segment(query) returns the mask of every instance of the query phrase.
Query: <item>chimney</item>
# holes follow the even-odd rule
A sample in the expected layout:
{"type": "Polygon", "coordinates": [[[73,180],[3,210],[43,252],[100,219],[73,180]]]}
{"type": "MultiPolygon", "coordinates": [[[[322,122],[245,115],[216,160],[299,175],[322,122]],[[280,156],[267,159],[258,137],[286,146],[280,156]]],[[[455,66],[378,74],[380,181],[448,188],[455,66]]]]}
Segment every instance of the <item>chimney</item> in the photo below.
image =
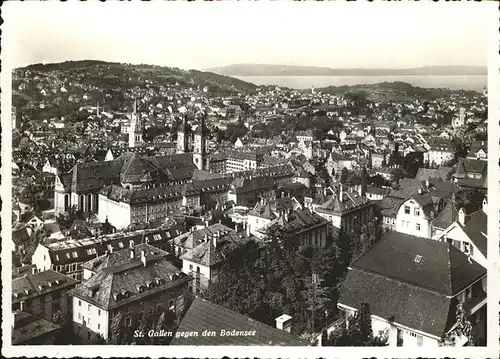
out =
{"type": "Polygon", "coordinates": [[[219,237],[219,233],[218,231],[216,236],[215,234],[212,239],[213,246],[216,248],[217,248],[217,241],[219,237]]]}
{"type": "Polygon", "coordinates": [[[429,184],[429,179],[427,179],[426,182],[426,188],[429,189],[430,183],[429,184]]]}
{"type": "Polygon", "coordinates": [[[31,268],[31,274],[33,275],[37,273],[37,269],[36,266],[33,265],[31,268]]]}
{"type": "Polygon", "coordinates": [[[290,333],[291,331],[292,317],[286,314],[284,314],[274,320],[276,321],[276,328],[287,332],[290,333]]]}
{"type": "Polygon", "coordinates": [[[24,309],[25,305],[25,301],[21,301],[20,304],[20,311],[24,311],[25,307],[24,309]]]}
{"type": "Polygon", "coordinates": [[[358,185],[358,193],[361,198],[364,194],[363,193],[363,187],[362,185],[358,185]]]}
{"type": "Polygon", "coordinates": [[[190,232],[193,233],[195,231],[195,227],[194,226],[190,228],[190,232]]]}
{"type": "Polygon", "coordinates": [[[129,246],[130,248],[134,248],[135,243],[133,242],[135,241],[131,240],[129,242],[129,246]]]}
{"type": "Polygon", "coordinates": [[[209,234],[205,233],[205,242],[208,242],[208,235],[209,234]]]}
{"type": "Polygon", "coordinates": [[[289,210],[287,209],[285,209],[284,214],[284,218],[287,223],[289,219],[289,210]]]}
{"type": "Polygon", "coordinates": [[[340,184],[340,188],[339,197],[340,202],[343,202],[343,186],[344,185],[340,184]]]}
{"type": "Polygon", "coordinates": [[[264,197],[261,197],[260,203],[263,207],[264,203],[265,205],[264,201],[264,197]]]}
{"type": "Polygon", "coordinates": [[[245,228],[247,236],[250,236],[250,225],[247,224],[249,223],[245,223],[245,228]]]}
{"type": "Polygon", "coordinates": [[[105,256],[109,256],[109,252],[107,249],[105,252],[105,256]]]}
{"type": "Polygon", "coordinates": [[[458,220],[461,225],[465,225],[465,214],[464,207],[462,207],[459,211],[458,216],[458,220]]]}
{"type": "Polygon", "coordinates": [[[133,247],[131,247],[129,248],[130,254],[130,259],[135,259],[135,251],[133,247]]]}
{"type": "Polygon", "coordinates": [[[487,198],[486,196],[483,200],[482,205],[482,209],[485,214],[488,214],[488,203],[487,198]]]}
{"type": "Polygon", "coordinates": [[[209,221],[207,220],[205,220],[205,227],[208,227],[209,225],[209,221]]]}
{"type": "Polygon", "coordinates": [[[112,245],[110,245],[109,248],[109,253],[113,253],[113,249],[114,250],[112,245]]]}
{"type": "Polygon", "coordinates": [[[145,251],[146,250],[141,250],[141,262],[142,262],[144,267],[148,266],[147,265],[147,255],[145,251]]]}

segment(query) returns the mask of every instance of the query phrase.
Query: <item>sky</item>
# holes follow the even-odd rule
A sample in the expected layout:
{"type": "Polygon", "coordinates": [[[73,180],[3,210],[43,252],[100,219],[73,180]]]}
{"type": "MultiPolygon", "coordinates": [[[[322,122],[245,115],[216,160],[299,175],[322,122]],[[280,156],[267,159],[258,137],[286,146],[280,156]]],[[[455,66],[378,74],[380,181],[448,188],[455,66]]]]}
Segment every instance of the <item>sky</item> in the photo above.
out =
{"type": "Polygon", "coordinates": [[[161,2],[141,3],[137,1],[127,2],[50,2],[6,2],[3,7],[4,28],[9,59],[14,68],[34,63],[89,59],[130,63],[141,63],[200,69],[243,63],[320,66],[339,68],[406,68],[437,65],[487,66],[489,36],[494,30],[496,8],[494,3],[405,2],[401,3],[294,2],[288,1],[266,2],[161,2]]]}

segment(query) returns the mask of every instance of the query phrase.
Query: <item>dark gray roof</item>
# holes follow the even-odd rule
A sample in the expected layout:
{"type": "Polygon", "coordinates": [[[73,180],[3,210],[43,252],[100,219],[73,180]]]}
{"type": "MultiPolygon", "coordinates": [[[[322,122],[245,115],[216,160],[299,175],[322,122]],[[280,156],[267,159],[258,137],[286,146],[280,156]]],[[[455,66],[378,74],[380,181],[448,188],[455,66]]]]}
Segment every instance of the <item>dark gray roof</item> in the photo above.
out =
{"type": "Polygon", "coordinates": [[[41,343],[37,343],[37,338],[44,338],[49,335],[62,328],[60,326],[44,319],[23,311],[17,311],[13,313],[14,315],[14,326],[12,332],[12,345],[33,344],[45,344],[44,339],[40,339],[41,343]]]}
{"type": "Polygon", "coordinates": [[[441,294],[419,288],[404,282],[391,280],[389,278],[355,268],[351,268],[348,272],[346,279],[342,286],[339,304],[348,306],[359,310],[362,302],[368,303],[372,314],[387,320],[391,319],[396,323],[431,334],[441,337],[450,326],[448,318],[451,311],[451,299],[441,294]]]}
{"type": "Polygon", "coordinates": [[[468,256],[449,243],[421,238],[396,232],[391,232],[366,254],[353,264],[352,267],[380,275],[398,281],[404,282],[424,289],[451,296],[455,295],[486,274],[486,269],[473,260],[469,262],[468,256]],[[423,259],[419,264],[413,261],[418,254],[423,259]]]}
{"type": "Polygon", "coordinates": [[[17,303],[24,300],[42,295],[44,295],[63,288],[67,288],[68,290],[76,285],[79,281],[52,270],[48,270],[32,274],[26,274],[25,276],[17,278],[12,281],[12,302],[17,303]]]}
{"type": "Polygon", "coordinates": [[[148,244],[142,243],[130,248],[119,250],[97,258],[83,265],[96,273],[73,290],[72,294],[104,309],[111,309],[149,296],[189,282],[192,278],[184,274],[166,259],[168,253],[148,244]],[[141,260],[141,251],[146,252],[147,258],[146,266],[141,260]],[[134,250],[134,259],[130,258],[130,250],[134,250]]]}
{"type": "Polygon", "coordinates": [[[179,325],[178,332],[197,332],[201,333],[197,337],[179,338],[172,338],[171,345],[243,345],[248,346],[252,345],[297,346],[306,346],[311,345],[306,341],[301,339],[285,331],[277,329],[215,304],[196,297],[179,325]],[[220,336],[221,329],[227,330],[250,331],[254,331],[256,335],[238,336],[220,336]],[[216,336],[204,336],[200,335],[204,330],[215,331],[216,336]]]}
{"type": "Polygon", "coordinates": [[[463,226],[459,224],[469,238],[487,259],[487,237],[483,234],[487,234],[487,214],[481,210],[478,211],[467,216],[466,217],[465,225],[463,226]]]}

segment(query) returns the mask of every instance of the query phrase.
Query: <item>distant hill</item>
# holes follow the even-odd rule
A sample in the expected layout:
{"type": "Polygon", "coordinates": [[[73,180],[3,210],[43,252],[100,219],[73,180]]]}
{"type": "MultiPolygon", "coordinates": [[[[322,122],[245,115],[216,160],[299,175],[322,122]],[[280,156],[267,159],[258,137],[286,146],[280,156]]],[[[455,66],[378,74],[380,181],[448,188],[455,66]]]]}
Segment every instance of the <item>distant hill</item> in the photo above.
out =
{"type": "Polygon", "coordinates": [[[487,75],[487,68],[478,66],[433,66],[403,69],[372,69],[364,68],[338,69],[325,67],[303,66],[277,65],[239,64],[207,69],[206,71],[228,76],[403,76],[448,75],[487,75]]]}
{"type": "Polygon", "coordinates": [[[138,85],[145,80],[149,80],[159,84],[173,84],[177,83],[183,87],[201,86],[202,87],[207,86],[211,92],[218,93],[228,93],[238,91],[253,91],[258,87],[254,84],[219,74],[195,70],[184,70],[177,68],[162,66],[138,64],[139,65],[91,60],[83,60],[79,61],[69,61],[58,63],[40,64],[34,64],[14,70],[30,70],[36,72],[44,73],[54,71],[67,71],[69,76],[84,72],[84,79],[93,85],[105,87],[121,87],[125,89],[135,85],[138,85]]]}
{"type": "MultiPolygon", "coordinates": [[[[397,81],[393,82],[385,82],[373,84],[365,84],[346,86],[348,85],[338,86],[331,86],[315,89],[319,92],[326,94],[362,93],[366,95],[366,98],[372,101],[405,101],[412,98],[414,96],[428,100],[434,100],[440,98],[449,96],[452,93],[459,93],[465,96],[472,96],[477,95],[478,92],[473,90],[453,90],[441,88],[423,88],[415,86],[405,82],[397,81]]],[[[311,90],[302,90],[302,92],[307,92],[311,90]]]]}

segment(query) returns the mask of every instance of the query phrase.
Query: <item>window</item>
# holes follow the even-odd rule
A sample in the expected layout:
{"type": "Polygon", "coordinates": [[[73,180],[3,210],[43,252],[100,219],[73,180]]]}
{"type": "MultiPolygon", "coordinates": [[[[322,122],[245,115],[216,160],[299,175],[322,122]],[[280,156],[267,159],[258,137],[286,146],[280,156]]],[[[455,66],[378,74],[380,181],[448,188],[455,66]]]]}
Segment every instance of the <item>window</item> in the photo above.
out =
{"type": "Polygon", "coordinates": [[[421,228],[419,223],[417,223],[416,226],[416,230],[419,231],[420,231],[420,227],[421,228]]]}
{"type": "Polygon", "coordinates": [[[415,208],[414,211],[415,216],[420,216],[420,208],[415,208]]]}
{"type": "Polygon", "coordinates": [[[406,214],[410,214],[410,207],[408,206],[404,206],[404,213],[406,214]]]}
{"type": "Polygon", "coordinates": [[[126,318],[125,319],[125,325],[129,327],[131,326],[131,318],[130,316],[126,318]]]}
{"type": "Polygon", "coordinates": [[[193,269],[193,265],[191,263],[189,266],[190,271],[191,270],[193,269]]]}
{"type": "Polygon", "coordinates": [[[80,299],[78,304],[80,307],[82,303],[80,299]]]}
{"type": "Polygon", "coordinates": [[[466,299],[471,299],[472,297],[472,288],[467,288],[466,291],[466,299]]]}
{"type": "Polygon", "coordinates": [[[98,316],[102,315],[101,314],[101,310],[99,308],[98,310],[98,316]]]}
{"type": "Polygon", "coordinates": [[[89,303],[88,307],[88,311],[92,310],[91,309],[91,305],[89,303]]]}
{"type": "Polygon", "coordinates": [[[100,328],[100,324],[98,324],[97,327],[98,331],[100,328]]]}
{"type": "Polygon", "coordinates": [[[422,345],[423,347],[423,336],[421,335],[417,335],[417,346],[421,347],[422,345]]]}
{"type": "Polygon", "coordinates": [[[78,313],[78,319],[81,319],[81,313],[78,313]]]}

